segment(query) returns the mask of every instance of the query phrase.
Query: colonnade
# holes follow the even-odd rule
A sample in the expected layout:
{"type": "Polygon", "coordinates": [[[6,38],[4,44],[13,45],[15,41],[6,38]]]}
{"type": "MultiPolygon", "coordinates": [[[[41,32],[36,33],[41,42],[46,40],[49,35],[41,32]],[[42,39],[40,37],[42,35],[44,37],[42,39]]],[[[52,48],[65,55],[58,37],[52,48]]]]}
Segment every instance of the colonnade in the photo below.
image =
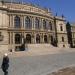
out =
{"type": "Polygon", "coordinates": [[[35,24],[36,26],[35,22],[35,18],[37,17],[30,17],[32,16],[29,17],[31,21],[32,28],[31,29],[27,29],[26,26],[26,22],[25,24],[26,21],[25,20],[26,16],[21,15],[23,16],[19,16],[20,18],[20,23],[21,27],[19,28],[15,28],[15,23],[14,19],[16,15],[15,16],[13,15],[9,15],[9,26],[10,30],[8,34],[9,34],[9,42],[10,48],[14,48],[14,50],[16,46],[17,47],[21,46],[24,42],[25,40],[25,43],[33,44],[37,44],[35,43],[39,44],[42,43],[40,44],[44,43],[48,43],[51,44],[51,43],[53,40],[52,41],[53,37],[53,33],[49,31],[54,31],[53,30],[53,22],[51,22],[51,21],[46,19],[46,22],[47,27],[46,31],[43,27],[43,20],[45,20],[45,19],[39,18],[37,19],[39,19],[39,23],[40,27],[39,29],[37,28],[36,30],[35,24]],[[50,27],[52,27],[51,30],[50,29],[48,26],[49,26],[49,23],[50,21],[52,26],[50,27]],[[11,28],[14,29],[12,32],[11,28]],[[15,30],[18,29],[20,30],[15,30]]]}
{"type": "MultiPolygon", "coordinates": [[[[51,20],[47,18],[41,18],[43,17],[39,18],[40,17],[27,16],[19,15],[21,16],[17,16],[20,18],[20,28],[23,29],[27,30],[26,25],[26,20],[24,20],[28,17],[30,20],[30,25],[32,27],[27,29],[34,30],[41,30],[45,31],[43,30],[53,31],[54,29],[54,23],[52,19],[51,20]],[[39,28],[36,28],[36,17],[39,21],[39,28]],[[46,29],[44,29],[44,26],[43,21],[46,21],[46,29]]],[[[17,15],[9,15],[9,23],[10,21],[9,27],[11,28],[15,28],[15,21],[14,20],[17,15]]],[[[16,28],[17,28],[17,27],[16,26],[16,28]]]]}

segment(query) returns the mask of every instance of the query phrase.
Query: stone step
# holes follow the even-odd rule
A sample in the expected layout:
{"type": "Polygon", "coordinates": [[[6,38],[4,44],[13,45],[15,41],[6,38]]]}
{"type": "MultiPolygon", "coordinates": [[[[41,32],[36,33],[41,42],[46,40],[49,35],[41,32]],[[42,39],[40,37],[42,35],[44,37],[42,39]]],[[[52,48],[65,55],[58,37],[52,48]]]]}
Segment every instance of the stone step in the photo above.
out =
{"type": "Polygon", "coordinates": [[[12,53],[15,54],[14,57],[15,55],[18,56],[29,55],[30,56],[43,55],[49,54],[58,53],[60,49],[61,48],[53,47],[52,45],[48,44],[29,44],[27,45],[28,49],[26,49],[26,51],[21,52],[23,51],[17,52],[12,53]]]}

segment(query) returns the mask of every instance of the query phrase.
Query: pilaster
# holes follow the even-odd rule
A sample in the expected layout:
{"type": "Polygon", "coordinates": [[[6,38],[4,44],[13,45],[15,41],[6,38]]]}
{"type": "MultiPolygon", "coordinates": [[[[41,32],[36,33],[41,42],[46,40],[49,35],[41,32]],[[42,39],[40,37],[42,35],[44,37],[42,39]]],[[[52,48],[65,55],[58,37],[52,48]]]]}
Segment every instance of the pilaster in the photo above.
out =
{"type": "Polygon", "coordinates": [[[34,17],[32,17],[32,30],[34,30],[34,17]]]}
{"type": "Polygon", "coordinates": [[[34,16],[33,21],[34,26],[33,27],[35,31],[35,18],[34,16]]]}
{"type": "Polygon", "coordinates": [[[26,28],[25,23],[26,16],[24,16],[24,30],[26,28]]]}

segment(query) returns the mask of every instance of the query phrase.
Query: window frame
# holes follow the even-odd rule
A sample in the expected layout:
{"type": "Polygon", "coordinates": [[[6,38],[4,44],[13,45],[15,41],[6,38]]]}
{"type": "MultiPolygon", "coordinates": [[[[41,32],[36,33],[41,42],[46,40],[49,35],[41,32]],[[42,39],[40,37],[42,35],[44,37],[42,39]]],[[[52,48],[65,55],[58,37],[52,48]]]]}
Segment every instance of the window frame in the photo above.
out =
{"type": "Polygon", "coordinates": [[[21,26],[21,21],[20,17],[16,15],[14,18],[14,27],[16,28],[20,28],[21,26]]]}

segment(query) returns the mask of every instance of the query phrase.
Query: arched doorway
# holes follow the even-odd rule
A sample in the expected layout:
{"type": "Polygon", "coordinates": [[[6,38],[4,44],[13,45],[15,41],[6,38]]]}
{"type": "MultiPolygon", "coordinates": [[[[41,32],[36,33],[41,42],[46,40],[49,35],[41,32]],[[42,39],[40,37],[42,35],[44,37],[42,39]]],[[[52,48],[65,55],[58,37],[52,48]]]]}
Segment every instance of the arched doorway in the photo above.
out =
{"type": "Polygon", "coordinates": [[[19,34],[15,34],[15,44],[20,44],[17,46],[15,46],[15,51],[21,51],[20,47],[21,41],[21,35],[19,34]]]}
{"type": "Polygon", "coordinates": [[[47,37],[47,35],[44,35],[44,43],[47,43],[48,42],[47,37]]]}
{"type": "Polygon", "coordinates": [[[15,44],[21,44],[21,35],[19,34],[15,34],[15,44]]]}
{"type": "Polygon", "coordinates": [[[26,43],[31,43],[31,36],[32,35],[28,34],[26,36],[26,43]]]}
{"type": "Polygon", "coordinates": [[[40,43],[40,35],[38,33],[36,36],[36,43],[40,43]]]}
{"type": "Polygon", "coordinates": [[[51,43],[53,46],[53,36],[51,34],[51,43]]]}

